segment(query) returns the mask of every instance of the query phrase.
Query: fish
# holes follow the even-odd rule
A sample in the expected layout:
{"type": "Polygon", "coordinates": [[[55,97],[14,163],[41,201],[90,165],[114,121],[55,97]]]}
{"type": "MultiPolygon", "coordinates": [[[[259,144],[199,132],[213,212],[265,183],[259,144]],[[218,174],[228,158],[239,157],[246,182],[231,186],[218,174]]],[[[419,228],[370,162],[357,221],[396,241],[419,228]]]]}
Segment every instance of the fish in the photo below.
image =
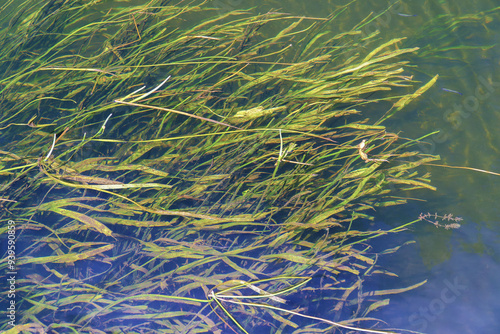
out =
{"type": "Polygon", "coordinates": [[[463,94],[457,91],[450,89],[445,88],[441,88],[441,90],[452,93],[460,95],[464,95],[463,94]]]}

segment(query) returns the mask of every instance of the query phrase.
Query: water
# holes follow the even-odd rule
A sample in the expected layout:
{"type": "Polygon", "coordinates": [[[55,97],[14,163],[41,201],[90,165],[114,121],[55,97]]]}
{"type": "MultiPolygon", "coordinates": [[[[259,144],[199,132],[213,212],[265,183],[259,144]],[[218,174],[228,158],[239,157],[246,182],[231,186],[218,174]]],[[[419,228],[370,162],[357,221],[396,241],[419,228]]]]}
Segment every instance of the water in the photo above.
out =
{"type": "MultiPolygon", "coordinates": [[[[371,314],[385,321],[392,327],[428,333],[498,333],[500,329],[498,317],[500,313],[500,290],[497,283],[500,276],[500,209],[499,203],[500,176],[471,170],[426,166],[426,171],[431,172],[435,193],[428,190],[404,194],[424,201],[411,201],[407,206],[387,208],[376,212],[377,221],[373,224],[373,228],[392,227],[414,220],[422,212],[452,214],[463,218],[462,227],[456,230],[445,230],[424,222],[415,225],[408,231],[373,241],[373,246],[379,250],[415,240],[395,253],[381,258],[378,264],[400,276],[376,282],[376,289],[390,289],[409,286],[427,279],[427,283],[415,290],[391,296],[391,304],[371,314]]],[[[429,138],[418,148],[426,153],[441,155],[443,165],[468,167],[500,173],[500,111],[499,35],[500,10],[494,11],[495,1],[404,1],[394,2],[373,0],[354,3],[333,29],[343,30],[352,27],[371,12],[378,18],[364,28],[365,35],[378,31],[384,40],[407,36],[404,46],[419,46],[422,52],[409,57],[410,63],[418,66],[406,71],[424,83],[438,73],[440,78],[436,85],[421,98],[409,105],[403,113],[390,120],[389,129],[404,137],[415,138],[436,130],[441,132],[429,138]]],[[[293,14],[324,17],[338,6],[349,2],[321,0],[313,4],[303,1],[267,1],[217,0],[210,3],[222,14],[233,9],[255,7],[254,12],[261,13],[272,9],[293,14]]]]}
{"type": "MultiPolygon", "coordinates": [[[[374,226],[392,226],[415,219],[422,211],[442,215],[450,213],[463,218],[461,229],[448,231],[424,222],[416,225],[409,231],[379,241],[387,248],[411,240],[417,241],[402,248],[394,254],[381,259],[381,265],[398,274],[398,278],[377,282],[385,289],[408,286],[427,279],[428,283],[415,290],[391,297],[390,305],[373,314],[395,327],[427,333],[498,333],[500,329],[500,291],[498,281],[500,274],[500,208],[499,203],[500,176],[469,170],[427,166],[437,191],[420,191],[409,195],[426,201],[415,201],[404,207],[379,210],[376,215],[379,221],[374,226]]],[[[405,112],[391,120],[389,128],[404,137],[415,138],[436,130],[441,132],[429,138],[419,147],[423,152],[441,155],[441,165],[462,166],[500,173],[500,79],[499,62],[500,58],[499,33],[500,12],[493,10],[498,4],[493,1],[399,1],[390,10],[365,28],[367,34],[378,29],[385,39],[407,37],[405,45],[421,47],[421,55],[411,57],[411,63],[419,66],[409,72],[424,83],[436,74],[441,74],[438,83],[420,99],[408,106],[405,112]]],[[[300,1],[277,2],[273,1],[258,1],[262,8],[278,8],[289,13],[325,16],[339,2],[321,1],[306,6],[300,1]]],[[[353,25],[371,12],[376,16],[393,2],[383,1],[365,1],[356,3],[348,11],[353,25]]],[[[238,5],[242,1],[226,1],[226,4],[238,5]]]]}

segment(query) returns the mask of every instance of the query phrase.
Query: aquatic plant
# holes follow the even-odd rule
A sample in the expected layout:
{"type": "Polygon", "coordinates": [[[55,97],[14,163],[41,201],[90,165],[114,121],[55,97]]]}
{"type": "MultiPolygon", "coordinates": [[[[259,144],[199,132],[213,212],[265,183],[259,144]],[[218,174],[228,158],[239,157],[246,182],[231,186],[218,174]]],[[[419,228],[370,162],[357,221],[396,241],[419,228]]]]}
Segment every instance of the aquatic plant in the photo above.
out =
{"type": "Polygon", "coordinates": [[[419,216],[419,220],[427,221],[437,227],[441,227],[445,229],[457,229],[461,227],[459,222],[463,220],[461,217],[454,217],[452,213],[441,216],[436,213],[432,214],[428,212],[429,213],[421,213],[419,216]]]}
{"type": "MultiPolygon", "coordinates": [[[[167,5],[163,0],[115,8],[101,2],[51,1],[40,6],[28,0],[14,8],[12,0],[1,7],[0,74],[1,140],[0,171],[4,222],[10,219],[16,224],[17,311],[16,326],[3,325],[2,330],[39,332],[220,333],[224,330],[307,333],[378,326],[379,322],[368,314],[389,303],[387,296],[416,287],[424,282],[402,289],[367,291],[363,287],[373,276],[395,275],[378,267],[367,240],[400,231],[417,220],[388,231],[367,231],[357,227],[360,220],[370,220],[375,208],[406,203],[400,192],[423,188],[432,189],[427,172],[420,176],[416,167],[439,158],[410,150],[420,139],[404,139],[386,129],[383,123],[430,87],[438,77],[412,91],[412,77],[404,74],[404,56],[417,48],[404,48],[403,39],[380,41],[376,34],[362,38],[360,30],[368,19],[346,31],[330,31],[347,7],[342,7],[326,18],[309,18],[274,12],[256,15],[249,11],[233,11],[217,16],[205,3],[167,5]],[[299,304],[296,298],[309,298],[310,304],[299,304]]],[[[9,265],[3,258],[0,267],[3,276],[9,265]]]]}

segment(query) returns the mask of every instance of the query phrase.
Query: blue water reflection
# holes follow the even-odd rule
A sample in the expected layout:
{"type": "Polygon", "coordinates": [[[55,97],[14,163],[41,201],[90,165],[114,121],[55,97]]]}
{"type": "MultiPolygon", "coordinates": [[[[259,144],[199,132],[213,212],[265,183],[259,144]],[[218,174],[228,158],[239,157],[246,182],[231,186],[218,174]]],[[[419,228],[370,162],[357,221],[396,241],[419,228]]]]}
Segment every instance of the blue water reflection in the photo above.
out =
{"type": "Polygon", "coordinates": [[[498,315],[500,311],[500,293],[498,281],[500,274],[498,259],[500,252],[500,244],[498,240],[498,232],[482,226],[486,224],[466,221],[459,230],[446,231],[430,226],[421,226],[415,225],[413,229],[398,236],[400,243],[416,238],[416,243],[405,246],[396,253],[382,258],[379,264],[383,267],[390,269],[401,277],[378,283],[379,287],[387,288],[414,284],[419,281],[427,279],[427,283],[416,290],[393,296],[389,307],[379,312],[378,316],[389,322],[396,327],[430,334],[467,333],[483,333],[488,334],[498,333],[500,326],[498,315]]]}
{"type": "MultiPolygon", "coordinates": [[[[426,284],[414,290],[390,296],[390,305],[369,315],[382,319],[391,327],[433,334],[495,334],[500,332],[500,205],[500,176],[475,171],[428,166],[427,171],[432,173],[433,184],[438,188],[438,192],[424,191],[401,194],[426,200],[400,208],[388,208],[375,212],[378,221],[369,227],[375,229],[392,227],[414,220],[421,211],[442,214],[453,213],[464,218],[461,228],[456,230],[443,230],[425,222],[417,223],[409,231],[373,240],[373,247],[378,250],[394,247],[410,240],[417,241],[403,247],[396,253],[382,256],[378,262],[379,266],[396,274],[400,277],[385,277],[370,283],[373,290],[402,288],[426,280],[426,284]]],[[[488,0],[472,1],[384,1],[373,0],[354,2],[346,19],[335,23],[334,29],[350,28],[371,12],[375,15],[393,4],[394,10],[369,26],[369,33],[379,30],[382,40],[407,36],[404,47],[413,46],[421,47],[421,52],[412,57],[411,63],[419,66],[408,73],[425,82],[435,74],[441,74],[438,83],[390,124],[392,132],[401,130],[401,137],[416,138],[438,129],[442,132],[418,148],[428,154],[440,154],[443,165],[470,167],[500,173],[500,74],[499,70],[500,48],[497,44],[499,37],[500,10],[494,10],[500,3],[488,0]],[[446,14],[450,22],[459,17],[462,23],[457,28],[441,25],[446,14]]],[[[221,14],[234,9],[258,6],[255,13],[277,8],[296,15],[327,16],[335,7],[335,1],[318,1],[313,4],[302,1],[255,1],[222,0],[212,2],[221,14]]]]}

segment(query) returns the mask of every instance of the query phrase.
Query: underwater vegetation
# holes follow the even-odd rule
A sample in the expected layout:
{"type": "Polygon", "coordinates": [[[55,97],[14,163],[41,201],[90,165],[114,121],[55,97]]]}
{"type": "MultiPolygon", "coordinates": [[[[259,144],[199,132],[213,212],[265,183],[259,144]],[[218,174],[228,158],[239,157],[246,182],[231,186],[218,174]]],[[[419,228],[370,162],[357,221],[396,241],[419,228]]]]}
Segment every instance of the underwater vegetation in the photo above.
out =
{"type": "MultiPolygon", "coordinates": [[[[406,56],[418,48],[405,48],[403,38],[384,41],[375,34],[362,37],[361,30],[370,18],[343,32],[333,28],[348,6],[338,8],[327,18],[310,18],[275,12],[256,15],[251,11],[231,11],[220,15],[207,3],[152,1],[139,5],[93,1],[23,1],[9,1],[0,8],[0,144],[2,246],[9,231],[15,230],[15,256],[10,264],[6,254],[0,261],[0,278],[5,282],[8,270],[16,272],[15,320],[1,325],[0,329],[9,333],[302,333],[355,331],[377,333],[396,333],[370,314],[389,303],[390,296],[422,285],[374,291],[363,287],[366,280],[395,274],[378,267],[368,240],[404,230],[419,219],[389,230],[365,230],[357,223],[372,219],[375,208],[407,203],[401,192],[424,188],[433,189],[427,173],[421,174],[417,168],[440,157],[423,154],[413,148],[422,139],[403,138],[385,128],[385,121],[423,93],[438,79],[419,84],[405,74],[406,56]]],[[[6,289],[0,292],[1,303],[11,301],[6,289]]],[[[399,246],[382,253],[396,252],[399,246]]]]}

